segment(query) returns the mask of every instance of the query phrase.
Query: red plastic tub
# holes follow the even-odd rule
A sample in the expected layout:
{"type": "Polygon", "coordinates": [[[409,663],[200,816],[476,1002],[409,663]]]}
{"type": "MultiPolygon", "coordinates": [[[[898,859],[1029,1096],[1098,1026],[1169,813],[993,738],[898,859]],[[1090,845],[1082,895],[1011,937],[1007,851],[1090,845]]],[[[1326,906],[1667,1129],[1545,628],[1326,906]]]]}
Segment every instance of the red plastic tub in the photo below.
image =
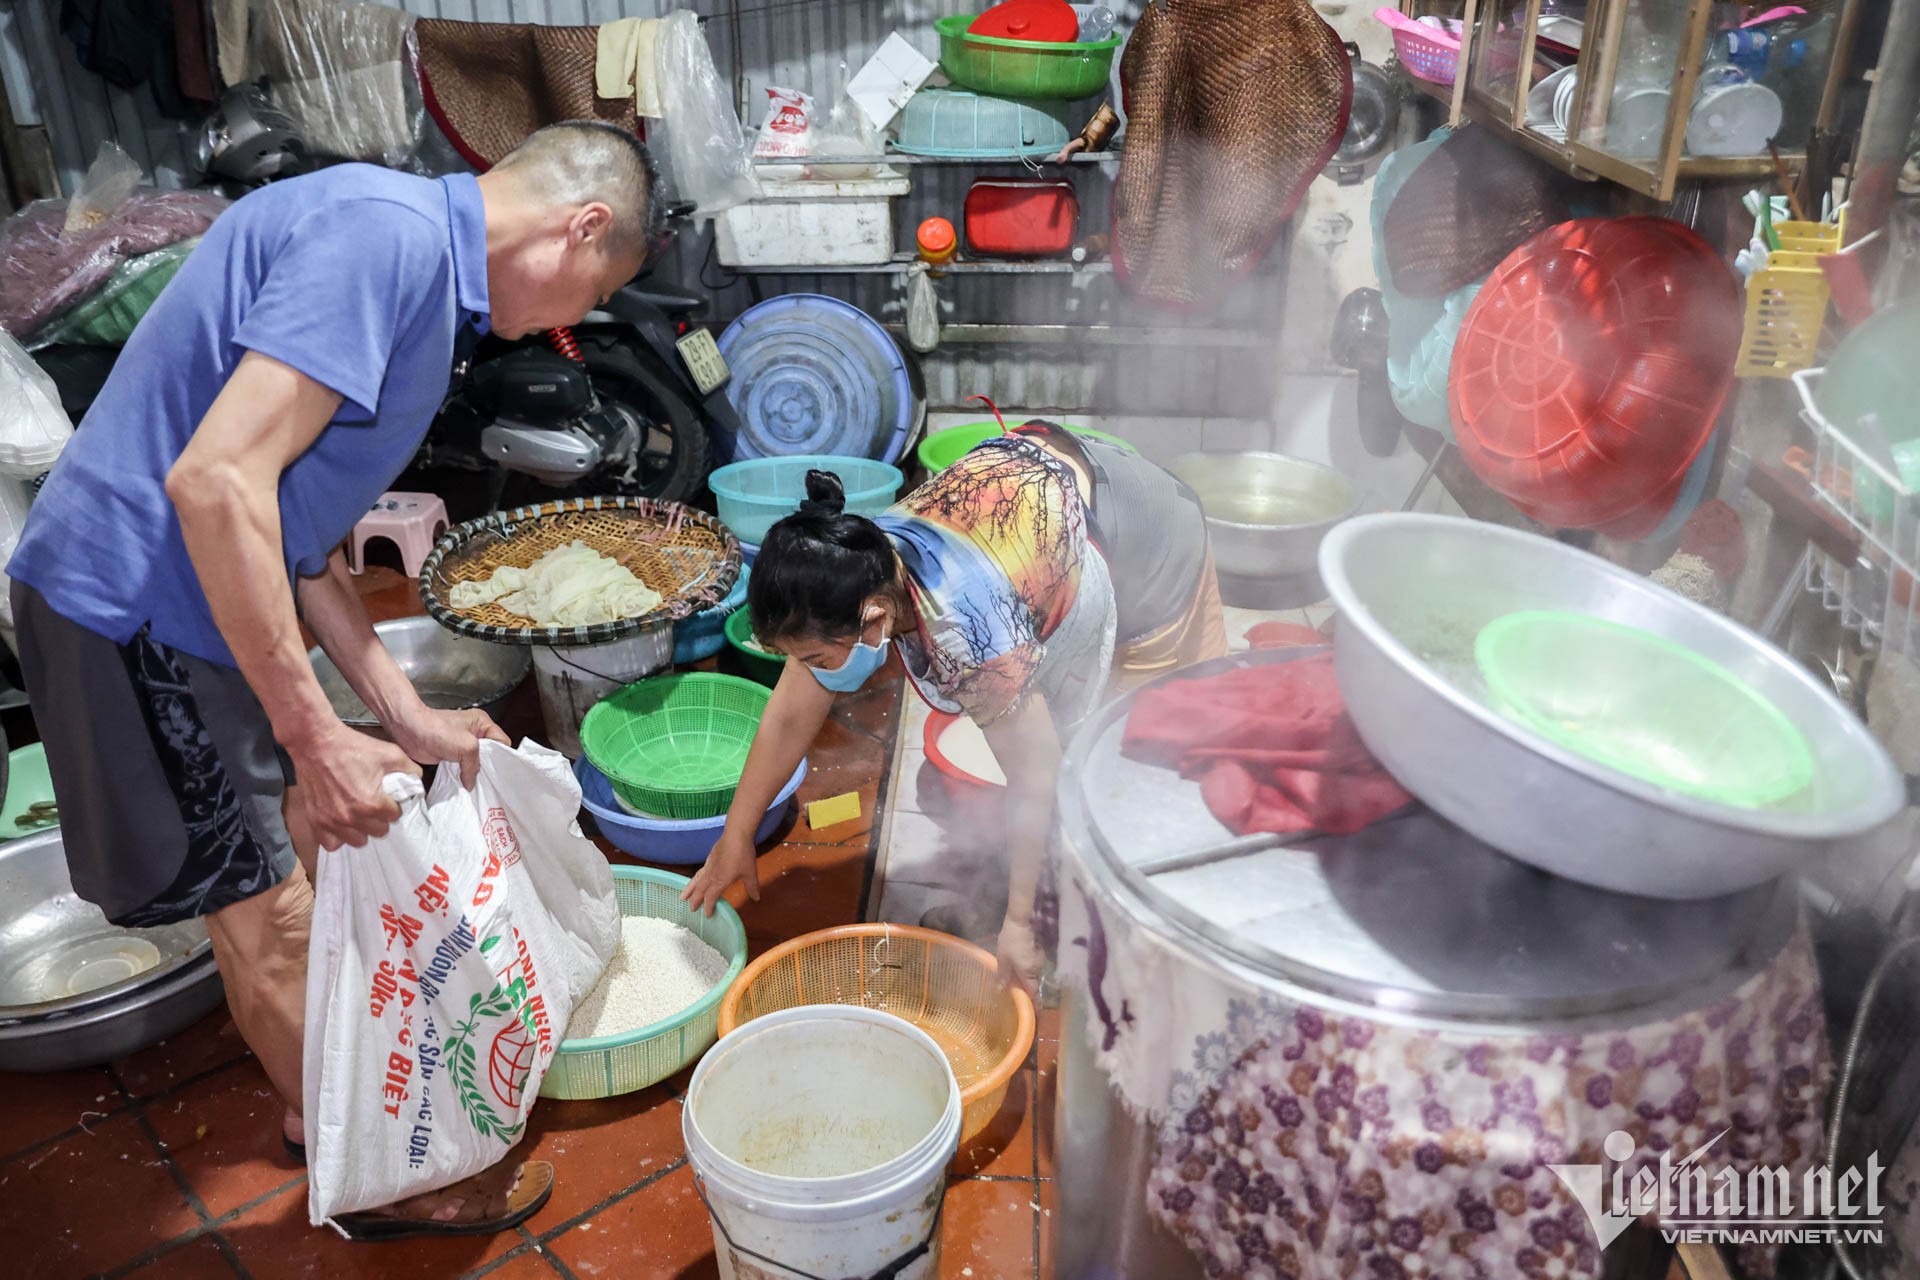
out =
{"type": "Polygon", "coordinates": [[[1644,217],[1566,221],[1533,237],[1501,262],[1473,302],[1453,352],[1448,394],[1457,443],[1473,472],[1531,517],[1552,527],[1601,529],[1623,539],[1646,536],[1660,524],[1681,490],[1688,468],[1707,442],[1732,383],[1741,330],[1741,302],[1731,272],[1704,240],[1677,221],[1644,217]]]}

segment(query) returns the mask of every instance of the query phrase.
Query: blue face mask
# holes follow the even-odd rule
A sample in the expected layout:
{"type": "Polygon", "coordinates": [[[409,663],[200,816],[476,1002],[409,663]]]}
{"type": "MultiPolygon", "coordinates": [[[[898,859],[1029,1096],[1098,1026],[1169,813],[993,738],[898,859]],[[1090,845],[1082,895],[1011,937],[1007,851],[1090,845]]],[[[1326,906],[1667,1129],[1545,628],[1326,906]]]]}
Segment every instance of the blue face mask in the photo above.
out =
{"type": "Polygon", "coordinates": [[[891,643],[883,625],[881,639],[876,645],[858,641],[851,649],[847,657],[839,667],[830,669],[812,666],[808,667],[818,683],[827,690],[838,693],[850,693],[858,691],[885,662],[891,643]]]}

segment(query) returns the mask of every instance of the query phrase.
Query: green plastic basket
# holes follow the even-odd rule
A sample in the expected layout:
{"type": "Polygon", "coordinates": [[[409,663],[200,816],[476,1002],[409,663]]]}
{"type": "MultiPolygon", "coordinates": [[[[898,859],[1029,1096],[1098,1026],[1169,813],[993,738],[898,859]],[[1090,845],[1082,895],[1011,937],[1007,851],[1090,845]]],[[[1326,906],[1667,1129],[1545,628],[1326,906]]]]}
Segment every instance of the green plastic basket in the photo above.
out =
{"type": "MultiPolygon", "coordinates": [[[[917,448],[916,455],[922,467],[931,474],[942,471],[983,441],[1004,434],[1001,426],[996,420],[966,424],[931,432],[917,448]]],[[[1099,440],[1133,451],[1133,446],[1123,439],[1101,431],[1067,424],[1060,424],[1078,436],[1099,440]]]]}
{"type": "Polygon", "coordinates": [[[1802,733],[1771,701],[1719,664],[1658,634],[1604,619],[1553,611],[1525,611],[1502,616],[1481,629],[1474,650],[1496,708],[1542,735],[1590,759],[1675,792],[1745,808],[1767,807],[1787,799],[1812,782],[1814,761],[1802,733]]]}
{"type": "Polygon", "coordinates": [[[963,14],[936,20],[935,27],[941,42],[940,65],[952,81],[977,92],[1008,97],[1065,100],[1084,98],[1103,92],[1108,84],[1113,56],[1123,41],[1119,33],[1095,43],[1054,43],[969,35],[967,29],[976,16],[963,14]]]}
{"type": "Polygon", "coordinates": [[[748,677],[763,685],[771,686],[777,683],[785,667],[785,659],[754,644],[750,617],[747,610],[741,609],[728,617],[725,626],[726,637],[748,677]]]}
{"type": "Polygon", "coordinates": [[[580,740],[587,759],[609,779],[618,798],[636,812],[650,816],[680,819],[713,817],[727,810],[770,695],[768,689],[750,680],[709,673],[692,673],[645,679],[617,691],[593,707],[581,723],[580,740]]]}
{"type": "Polygon", "coordinates": [[[611,868],[620,915],[663,919],[692,931],[731,961],[728,971],[700,1001],[677,1015],[627,1033],[593,1038],[562,1040],[538,1092],[542,1098],[575,1100],[607,1097],[643,1089],[693,1064],[716,1040],[721,1002],[748,962],[748,941],[743,923],[733,908],[722,900],[709,918],[679,899],[689,880],[683,876],[647,868],[618,866],[611,868]]]}

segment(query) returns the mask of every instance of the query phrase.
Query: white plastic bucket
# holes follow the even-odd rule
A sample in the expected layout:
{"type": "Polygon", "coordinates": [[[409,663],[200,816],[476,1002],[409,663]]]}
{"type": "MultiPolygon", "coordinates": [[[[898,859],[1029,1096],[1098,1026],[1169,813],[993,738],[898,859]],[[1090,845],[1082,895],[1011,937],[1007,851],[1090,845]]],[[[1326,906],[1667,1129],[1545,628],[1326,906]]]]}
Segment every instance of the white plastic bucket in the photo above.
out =
{"type": "Polygon", "coordinates": [[[883,1273],[901,1280],[931,1280],[939,1274],[939,1225],[948,1165],[958,1148],[961,1120],[960,1089],[944,1053],[927,1034],[895,1015],[853,1006],[819,1005],[793,1008],[755,1019],[723,1038],[702,1060],[692,1078],[683,1109],[683,1133],[689,1157],[714,1221],[715,1250],[723,1280],[868,1277],[883,1273]]]}
{"type": "Polygon", "coordinates": [[[579,727],[588,710],[611,693],[670,665],[673,648],[673,627],[665,623],[621,639],[593,645],[559,647],[533,646],[533,663],[549,746],[576,760],[581,754],[579,727]]]}

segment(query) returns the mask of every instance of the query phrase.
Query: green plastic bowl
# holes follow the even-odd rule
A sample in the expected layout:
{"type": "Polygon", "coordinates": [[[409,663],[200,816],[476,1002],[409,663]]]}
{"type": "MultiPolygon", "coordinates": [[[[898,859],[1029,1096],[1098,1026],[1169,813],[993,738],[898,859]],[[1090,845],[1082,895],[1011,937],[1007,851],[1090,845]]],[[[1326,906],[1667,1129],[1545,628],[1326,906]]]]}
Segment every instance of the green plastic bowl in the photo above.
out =
{"type": "Polygon", "coordinates": [[[750,616],[745,608],[728,616],[725,626],[726,638],[749,678],[769,687],[776,684],[785,666],[785,658],[754,645],[750,616]]]}
{"type": "Polygon", "coordinates": [[[941,42],[940,65],[952,81],[976,92],[1008,97],[1065,100],[1084,98],[1103,92],[1108,85],[1113,57],[1123,40],[1118,33],[1103,41],[1091,43],[1036,42],[967,34],[975,15],[961,14],[936,20],[935,27],[941,42]]]}
{"type": "Polygon", "coordinates": [[[1805,788],[1813,778],[1813,759],[1803,735],[1776,706],[1722,666],[1660,635],[1608,620],[1554,611],[1525,611],[1502,616],[1481,629],[1475,644],[1475,658],[1497,709],[1544,736],[1592,760],[1676,792],[1739,807],[1758,808],[1777,804],[1805,788]]]}
{"type": "MultiPolygon", "coordinates": [[[[930,474],[945,469],[983,441],[1003,434],[1003,428],[996,420],[961,425],[930,433],[917,448],[916,455],[922,467],[930,474]]],[[[1076,435],[1099,440],[1133,451],[1133,446],[1119,437],[1093,429],[1062,424],[1076,435]]]]}
{"type": "Polygon", "coordinates": [[[543,1098],[576,1100],[608,1097],[644,1089],[693,1064],[716,1041],[720,1006],[728,990],[744,970],[748,956],[748,941],[742,920],[730,905],[721,900],[710,918],[681,901],[680,894],[690,882],[686,877],[650,868],[615,866],[612,870],[619,915],[663,919],[690,930],[731,961],[728,971],[703,998],[679,1014],[630,1032],[600,1037],[561,1040],[538,1094],[543,1098]]]}
{"type": "Polygon", "coordinates": [[[728,809],[770,695],[766,687],[746,679],[710,673],[690,673],[646,679],[622,688],[594,706],[581,723],[580,738],[584,755],[607,777],[619,799],[638,814],[679,819],[714,817],[728,809]]]}

